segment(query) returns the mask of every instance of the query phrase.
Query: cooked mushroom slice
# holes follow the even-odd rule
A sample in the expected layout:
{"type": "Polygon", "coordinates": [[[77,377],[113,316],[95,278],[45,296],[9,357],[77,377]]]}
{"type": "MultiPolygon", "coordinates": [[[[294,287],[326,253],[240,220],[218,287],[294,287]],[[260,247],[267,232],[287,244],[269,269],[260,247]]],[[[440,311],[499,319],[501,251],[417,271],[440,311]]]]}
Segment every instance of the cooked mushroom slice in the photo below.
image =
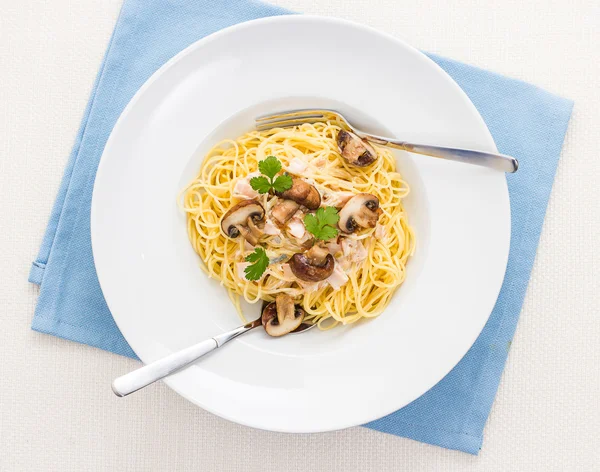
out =
{"type": "Polygon", "coordinates": [[[274,319],[278,323],[277,319],[276,306],[275,302],[267,303],[265,301],[262,309],[261,320],[263,327],[266,327],[269,322],[274,319]]]}
{"type": "MultiPolygon", "coordinates": [[[[245,240],[253,246],[255,246],[258,244],[259,238],[252,233],[247,227],[241,225],[237,225],[236,228],[245,240]]],[[[250,217],[247,221],[251,221],[250,217]]]]}
{"type": "Polygon", "coordinates": [[[300,205],[292,200],[282,200],[273,207],[271,214],[272,218],[282,225],[286,223],[293,215],[298,209],[300,205]]]}
{"type": "Polygon", "coordinates": [[[337,138],[337,142],[341,155],[351,164],[361,167],[367,166],[375,161],[377,157],[377,154],[375,150],[369,143],[353,133],[343,130],[339,130],[337,138]]]}
{"type": "Polygon", "coordinates": [[[379,200],[374,195],[363,193],[355,196],[348,201],[339,213],[340,218],[338,224],[341,231],[348,233],[354,232],[358,227],[367,228],[371,228],[375,227],[381,210],[379,208],[379,200]]]}
{"type": "Polygon", "coordinates": [[[294,303],[293,298],[289,295],[285,293],[281,293],[276,296],[275,300],[277,311],[277,318],[279,323],[282,324],[284,323],[286,319],[294,318],[294,303]]]}
{"type": "Polygon", "coordinates": [[[291,200],[312,210],[318,209],[321,203],[321,197],[317,189],[312,185],[299,178],[293,178],[292,188],[277,194],[279,197],[291,200]]]}
{"type": "Polygon", "coordinates": [[[317,246],[313,246],[310,250],[305,253],[297,253],[292,256],[289,262],[289,266],[295,276],[300,279],[305,281],[316,282],[326,279],[333,273],[335,262],[333,256],[329,253],[325,255],[319,250],[312,251],[317,246]]]}
{"type": "Polygon", "coordinates": [[[255,223],[251,216],[247,221],[247,225],[251,233],[255,238],[259,239],[264,233],[255,223]]]}
{"type": "Polygon", "coordinates": [[[313,236],[312,237],[308,231],[305,235],[305,237],[309,236],[308,237],[305,241],[300,244],[301,248],[307,250],[314,246],[315,241],[315,239],[313,236]]]}
{"type": "Polygon", "coordinates": [[[264,233],[254,222],[253,218],[249,217],[246,222],[247,227],[240,225],[236,226],[236,228],[240,233],[250,244],[254,246],[258,244],[260,238],[264,233]]]}
{"type": "Polygon", "coordinates": [[[263,232],[255,225],[264,218],[265,213],[262,205],[255,200],[245,200],[232,207],[223,217],[221,221],[221,227],[223,232],[230,238],[237,238],[240,234],[249,242],[255,246],[259,238],[263,232]]]}
{"type": "Polygon", "coordinates": [[[326,263],[326,259],[329,254],[329,250],[326,248],[319,245],[315,244],[305,254],[309,262],[314,265],[321,266],[326,263]]]}
{"type": "Polygon", "coordinates": [[[276,301],[268,304],[263,310],[261,318],[262,324],[269,335],[276,337],[290,333],[300,326],[304,318],[305,312],[300,306],[295,306],[292,297],[286,294],[280,294],[276,296],[276,301]]]}

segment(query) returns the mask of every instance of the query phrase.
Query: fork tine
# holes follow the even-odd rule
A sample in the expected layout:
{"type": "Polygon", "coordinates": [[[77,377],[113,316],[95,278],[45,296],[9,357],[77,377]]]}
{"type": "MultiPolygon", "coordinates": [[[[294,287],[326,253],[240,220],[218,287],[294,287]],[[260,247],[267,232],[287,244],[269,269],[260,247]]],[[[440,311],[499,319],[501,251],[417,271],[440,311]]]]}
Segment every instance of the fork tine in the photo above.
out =
{"type": "Polygon", "coordinates": [[[323,115],[319,115],[321,116],[302,117],[298,120],[297,118],[285,120],[264,122],[256,122],[256,128],[258,131],[262,131],[275,128],[287,128],[296,126],[301,125],[307,123],[314,123],[323,121],[324,119],[323,115]]]}
{"type": "Polygon", "coordinates": [[[279,121],[285,119],[305,117],[313,117],[320,116],[322,119],[326,113],[330,113],[330,110],[314,109],[300,109],[298,110],[292,110],[264,115],[260,116],[255,119],[256,122],[279,121]]]}
{"type": "Polygon", "coordinates": [[[299,110],[292,110],[260,116],[255,119],[255,125],[257,130],[262,131],[274,128],[284,128],[296,126],[305,123],[313,123],[332,120],[339,121],[347,123],[343,117],[338,113],[332,110],[322,109],[301,109],[299,110]]]}

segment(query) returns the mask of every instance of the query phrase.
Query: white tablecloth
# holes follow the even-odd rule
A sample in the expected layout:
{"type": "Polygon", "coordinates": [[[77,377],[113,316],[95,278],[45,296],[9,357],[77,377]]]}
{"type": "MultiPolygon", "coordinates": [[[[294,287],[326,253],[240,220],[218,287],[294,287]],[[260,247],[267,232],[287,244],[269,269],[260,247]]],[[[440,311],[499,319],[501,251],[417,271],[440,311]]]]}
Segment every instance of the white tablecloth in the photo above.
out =
{"type": "Polygon", "coordinates": [[[491,471],[524,470],[533,471],[600,470],[600,315],[599,311],[600,197],[600,85],[599,35],[600,3],[596,0],[506,0],[502,2],[469,0],[424,0],[417,2],[390,0],[277,0],[276,4],[311,14],[338,16],[366,23],[395,35],[424,50],[441,54],[531,82],[575,101],[575,108],[564,148],[527,297],[500,388],[486,429],[484,446],[479,458],[360,428],[318,435],[285,435],[254,430],[228,422],[196,408],[159,383],[127,399],[117,399],[108,387],[113,378],[139,365],[131,360],[30,331],[29,327],[39,289],[26,281],[30,263],[36,254],[56,191],[92,84],[120,8],[121,0],[6,0],[0,10],[0,470],[85,470],[354,471],[491,471]]]}

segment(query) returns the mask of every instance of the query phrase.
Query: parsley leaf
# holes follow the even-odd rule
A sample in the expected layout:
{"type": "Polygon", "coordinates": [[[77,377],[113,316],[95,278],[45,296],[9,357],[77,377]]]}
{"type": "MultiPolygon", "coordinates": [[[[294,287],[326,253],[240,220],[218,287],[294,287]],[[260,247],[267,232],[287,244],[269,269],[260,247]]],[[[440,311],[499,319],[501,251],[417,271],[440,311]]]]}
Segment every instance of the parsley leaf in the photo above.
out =
{"type": "Polygon", "coordinates": [[[276,192],[283,192],[291,188],[293,183],[291,177],[287,175],[281,175],[276,178],[277,173],[281,171],[282,167],[281,162],[274,156],[269,156],[258,163],[259,171],[264,175],[250,179],[250,184],[253,189],[261,194],[265,194],[272,190],[276,192]]]}
{"type": "Polygon", "coordinates": [[[291,176],[287,175],[281,175],[277,177],[273,183],[273,188],[275,192],[283,192],[291,188],[293,183],[292,178],[291,176]]]}
{"type": "Polygon", "coordinates": [[[337,209],[334,207],[324,207],[317,209],[316,215],[318,219],[326,225],[335,226],[338,222],[340,218],[337,209]]]}
{"type": "Polygon", "coordinates": [[[260,176],[258,177],[254,177],[250,179],[250,184],[253,189],[261,194],[268,193],[271,188],[271,184],[267,178],[268,177],[260,176]]]}
{"type": "Polygon", "coordinates": [[[320,229],[319,224],[319,222],[316,216],[312,214],[306,214],[304,218],[304,224],[307,231],[314,235],[318,234],[320,229]]]}
{"type": "Polygon", "coordinates": [[[338,230],[335,226],[339,220],[339,217],[337,209],[333,207],[324,207],[317,210],[315,214],[307,214],[304,218],[304,224],[307,230],[318,239],[325,241],[333,238],[337,236],[338,230]]]}
{"type": "Polygon", "coordinates": [[[335,238],[338,234],[338,230],[332,226],[326,225],[325,226],[321,228],[319,238],[320,239],[324,241],[329,240],[335,238]]]}
{"type": "Polygon", "coordinates": [[[279,160],[274,156],[269,156],[263,160],[258,163],[259,171],[264,175],[265,175],[271,179],[273,179],[277,173],[281,170],[282,166],[279,160]]]}
{"type": "Polygon", "coordinates": [[[269,259],[264,249],[260,246],[255,248],[254,252],[245,257],[245,261],[253,263],[244,269],[245,277],[247,280],[254,281],[259,280],[267,268],[269,264],[269,259]]]}

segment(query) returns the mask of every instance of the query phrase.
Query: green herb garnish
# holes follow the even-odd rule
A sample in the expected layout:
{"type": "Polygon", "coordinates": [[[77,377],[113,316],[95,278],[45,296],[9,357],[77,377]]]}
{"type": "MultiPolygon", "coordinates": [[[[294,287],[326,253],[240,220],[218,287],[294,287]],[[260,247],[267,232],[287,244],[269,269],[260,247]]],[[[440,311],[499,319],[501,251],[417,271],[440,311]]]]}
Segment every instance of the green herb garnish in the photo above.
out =
{"type": "Polygon", "coordinates": [[[264,248],[259,246],[255,248],[254,252],[245,257],[245,261],[253,263],[244,269],[245,276],[247,280],[254,281],[259,280],[267,268],[269,264],[269,259],[264,248]]]}
{"type": "Polygon", "coordinates": [[[307,214],[304,218],[304,224],[307,230],[318,239],[325,241],[334,238],[338,235],[338,229],[335,227],[340,218],[337,209],[333,207],[322,207],[317,210],[315,214],[307,214]]]}
{"type": "Polygon", "coordinates": [[[280,175],[276,177],[277,173],[281,171],[282,167],[281,162],[274,156],[269,156],[258,163],[259,171],[264,175],[250,179],[250,184],[253,189],[261,194],[265,194],[272,190],[275,192],[284,192],[292,187],[292,178],[288,175],[280,175]]]}

